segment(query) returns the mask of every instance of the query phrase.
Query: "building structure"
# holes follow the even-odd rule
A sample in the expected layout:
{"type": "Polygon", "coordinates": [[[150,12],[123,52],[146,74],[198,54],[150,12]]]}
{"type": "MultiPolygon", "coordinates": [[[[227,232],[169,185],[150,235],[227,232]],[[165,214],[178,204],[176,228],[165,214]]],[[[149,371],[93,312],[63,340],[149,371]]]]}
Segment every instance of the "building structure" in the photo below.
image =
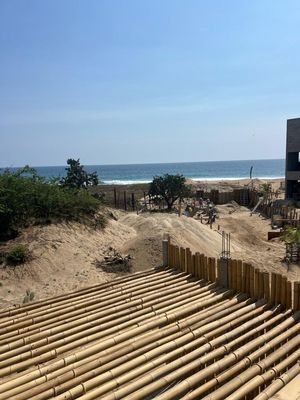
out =
{"type": "Polygon", "coordinates": [[[285,192],[286,198],[297,200],[300,200],[300,118],[296,118],[287,120],[287,128],[286,151],[286,160],[285,183],[285,192]]]}

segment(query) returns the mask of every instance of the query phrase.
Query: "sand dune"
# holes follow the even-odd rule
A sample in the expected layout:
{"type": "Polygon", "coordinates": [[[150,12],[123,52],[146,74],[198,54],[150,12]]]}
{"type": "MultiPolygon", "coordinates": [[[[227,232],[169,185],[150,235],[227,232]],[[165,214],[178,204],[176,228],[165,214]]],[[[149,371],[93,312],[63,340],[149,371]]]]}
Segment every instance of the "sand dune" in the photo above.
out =
{"type": "Polygon", "coordinates": [[[28,244],[32,255],[32,260],[23,265],[15,267],[1,267],[0,272],[0,303],[2,307],[22,302],[27,288],[35,292],[35,300],[40,299],[99,283],[108,281],[116,277],[116,273],[106,273],[94,265],[96,260],[102,260],[111,246],[123,254],[130,254],[133,258],[133,271],[143,270],[160,265],[162,261],[161,242],[165,234],[169,234],[173,243],[185,247],[189,247],[193,252],[197,251],[202,252],[209,256],[218,257],[221,251],[221,236],[217,229],[217,224],[227,232],[231,232],[231,247],[232,257],[241,259],[265,270],[287,274],[291,280],[300,278],[298,266],[294,266],[287,272],[286,264],[282,263],[282,259],[285,253],[283,244],[277,240],[272,242],[267,242],[267,232],[270,228],[270,221],[263,218],[256,214],[251,217],[248,209],[242,207],[233,214],[229,214],[230,207],[224,206],[219,206],[219,217],[213,229],[197,220],[183,216],[179,218],[176,214],[148,213],[144,214],[126,213],[119,211],[113,211],[115,219],[110,219],[107,227],[103,231],[91,229],[79,224],[63,224],[38,227],[32,227],[24,231],[15,241],[28,244]]]}

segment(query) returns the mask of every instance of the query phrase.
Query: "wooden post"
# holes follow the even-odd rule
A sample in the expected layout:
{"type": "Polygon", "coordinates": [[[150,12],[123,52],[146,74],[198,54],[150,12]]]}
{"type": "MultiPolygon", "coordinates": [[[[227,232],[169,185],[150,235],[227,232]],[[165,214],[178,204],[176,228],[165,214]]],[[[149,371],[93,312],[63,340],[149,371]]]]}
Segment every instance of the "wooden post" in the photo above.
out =
{"type": "Polygon", "coordinates": [[[294,296],[293,309],[296,310],[300,310],[300,283],[298,282],[294,282],[294,296]]]}
{"type": "Polygon", "coordinates": [[[118,190],[118,199],[117,204],[118,202],[118,208],[120,208],[120,193],[118,190]]]}
{"type": "Polygon", "coordinates": [[[242,288],[242,272],[243,264],[241,260],[238,260],[237,263],[237,290],[238,292],[242,292],[243,291],[242,288]]]}
{"type": "Polygon", "coordinates": [[[227,261],[227,265],[228,281],[228,288],[232,289],[232,261],[233,260],[229,259],[227,261]]]}
{"type": "Polygon", "coordinates": [[[241,292],[244,293],[246,292],[246,272],[245,263],[241,261],[241,292]]]}
{"type": "Polygon", "coordinates": [[[186,252],[184,248],[180,248],[180,260],[181,258],[180,266],[181,271],[186,272],[186,252]]]}
{"type": "Polygon", "coordinates": [[[273,273],[271,275],[271,288],[270,286],[271,292],[271,303],[275,304],[276,302],[276,275],[277,274],[273,273]]]}
{"type": "Polygon", "coordinates": [[[250,295],[251,297],[255,297],[254,286],[254,267],[251,265],[249,265],[250,282],[250,295]]]}
{"type": "Polygon", "coordinates": [[[132,192],[131,197],[132,209],[134,212],[135,208],[135,194],[133,193],[132,192]]]}
{"type": "Polygon", "coordinates": [[[186,252],[187,268],[187,273],[190,274],[191,274],[191,253],[190,248],[186,248],[186,252]]]}
{"type": "Polygon", "coordinates": [[[196,276],[196,257],[194,253],[191,258],[191,266],[192,272],[191,272],[193,276],[196,276]]]}
{"type": "Polygon", "coordinates": [[[286,303],[286,308],[289,309],[292,307],[292,285],[290,281],[287,281],[286,284],[286,298],[285,305],[286,303]]]}
{"type": "Polygon", "coordinates": [[[216,259],[214,258],[212,258],[212,281],[215,282],[217,281],[217,277],[216,264],[216,259]]]}
{"type": "Polygon", "coordinates": [[[165,267],[169,266],[169,248],[168,244],[169,244],[168,240],[163,240],[162,244],[163,254],[163,267],[165,267]]]}
{"type": "Polygon", "coordinates": [[[269,273],[265,273],[267,272],[263,273],[264,287],[264,295],[263,297],[268,301],[270,301],[270,295],[269,278],[269,273]]]}
{"type": "Polygon", "coordinates": [[[180,262],[179,259],[180,261],[179,251],[179,247],[177,246],[176,245],[174,249],[175,251],[175,261],[174,263],[176,268],[179,269],[180,262]]]}
{"type": "Polygon", "coordinates": [[[124,191],[124,210],[127,211],[127,207],[126,196],[126,191],[124,191]]]}
{"type": "Polygon", "coordinates": [[[205,279],[204,265],[205,261],[204,258],[205,258],[204,254],[200,254],[200,275],[201,279],[205,279]]]}
{"type": "Polygon", "coordinates": [[[232,260],[232,288],[235,290],[237,290],[237,262],[236,260],[232,260]]]}
{"type": "Polygon", "coordinates": [[[259,271],[260,273],[259,269],[255,268],[254,271],[254,298],[258,299],[259,297],[259,271]]]}
{"type": "Polygon", "coordinates": [[[287,278],[282,276],[281,277],[281,287],[280,300],[281,304],[285,305],[286,307],[286,288],[287,278]]]}
{"type": "Polygon", "coordinates": [[[114,205],[116,209],[117,207],[117,194],[115,186],[114,188],[114,205]]]}
{"type": "Polygon", "coordinates": [[[276,305],[280,303],[281,299],[281,280],[282,276],[280,274],[276,274],[276,280],[275,297],[275,303],[276,305]]]}
{"type": "Polygon", "coordinates": [[[220,279],[221,271],[221,260],[219,259],[217,259],[216,273],[217,277],[216,275],[216,281],[219,282],[217,283],[221,285],[220,279]]]}
{"type": "Polygon", "coordinates": [[[207,280],[208,280],[208,259],[205,255],[204,258],[204,266],[203,264],[204,270],[204,279],[207,280]]]}
{"type": "Polygon", "coordinates": [[[196,252],[195,255],[195,276],[198,278],[200,278],[200,256],[199,252],[196,252]]]}
{"type": "Polygon", "coordinates": [[[250,297],[251,288],[251,284],[250,269],[250,264],[246,263],[246,268],[247,284],[247,293],[250,297]]]}

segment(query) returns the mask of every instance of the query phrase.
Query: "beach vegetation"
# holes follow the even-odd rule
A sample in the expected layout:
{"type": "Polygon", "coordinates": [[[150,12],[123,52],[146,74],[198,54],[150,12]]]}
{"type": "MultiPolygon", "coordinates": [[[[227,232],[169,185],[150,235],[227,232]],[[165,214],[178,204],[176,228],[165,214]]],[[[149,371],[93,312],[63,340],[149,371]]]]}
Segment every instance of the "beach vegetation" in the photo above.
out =
{"type": "Polygon", "coordinates": [[[174,204],[178,200],[183,200],[183,198],[190,197],[191,193],[190,187],[186,183],[186,178],[182,175],[178,174],[174,175],[169,174],[165,174],[161,176],[155,176],[150,184],[149,195],[165,201],[167,205],[167,209],[171,210],[174,204]]]}
{"type": "Polygon", "coordinates": [[[35,296],[35,293],[29,289],[28,290],[27,288],[26,293],[23,299],[23,304],[25,304],[33,301],[35,296]]]}
{"type": "Polygon", "coordinates": [[[88,173],[80,163],[80,159],[74,160],[76,159],[68,159],[67,161],[68,167],[66,167],[66,173],[67,171],[66,177],[61,178],[60,183],[64,187],[75,189],[85,189],[90,186],[94,186],[98,185],[99,181],[98,177],[96,172],[88,173]]]}
{"type": "Polygon", "coordinates": [[[6,255],[6,261],[8,265],[17,265],[25,263],[29,258],[29,254],[30,254],[28,247],[23,244],[16,244],[6,255]]]}
{"type": "MultiPolygon", "coordinates": [[[[101,205],[101,201],[90,194],[89,191],[81,188],[73,188],[58,184],[56,180],[47,180],[37,174],[35,170],[26,166],[26,167],[16,171],[5,170],[0,176],[0,239],[5,239],[16,236],[20,228],[36,224],[41,224],[64,221],[73,221],[86,222],[93,219],[98,212],[101,205]]],[[[104,226],[104,218],[101,219],[104,226]]]]}
{"type": "Polygon", "coordinates": [[[267,198],[271,192],[272,190],[272,185],[269,183],[262,183],[261,185],[260,183],[259,190],[263,197],[267,198]]]}
{"type": "Polygon", "coordinates": [[[283,233],[280,238],[283,241],[288,245],[295,245],[299,247],[300,247],[300,226],[298,226],[295,228],[289,225],[288,225],[284,227],[284,229],[283,233]]]}

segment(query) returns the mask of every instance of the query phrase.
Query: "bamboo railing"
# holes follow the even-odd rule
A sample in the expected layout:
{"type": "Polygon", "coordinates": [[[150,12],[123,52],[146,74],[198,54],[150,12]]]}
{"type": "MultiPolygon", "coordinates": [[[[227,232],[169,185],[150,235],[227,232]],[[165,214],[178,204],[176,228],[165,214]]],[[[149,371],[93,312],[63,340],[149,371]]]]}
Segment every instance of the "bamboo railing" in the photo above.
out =
{"type": "Polygon", "coordinates": [[[288,308],[295,310],[300,310],[300,282],[289,282],[286,277],[280,274],[264,272],[250,264],[241,260],[216,258],[210,257],[198,252],[192,254],[190,248],[184,248],[171,244],[169,240],[163,240],[163,253],[164,265],[169,267],[178,269],[183,272],[193,275],[197,278],[212,282],[217,282],[219,285],[224,286],[237,292],[245,293],[255,299],[263,298],[274,305],[281,304],[288,308]]]}

